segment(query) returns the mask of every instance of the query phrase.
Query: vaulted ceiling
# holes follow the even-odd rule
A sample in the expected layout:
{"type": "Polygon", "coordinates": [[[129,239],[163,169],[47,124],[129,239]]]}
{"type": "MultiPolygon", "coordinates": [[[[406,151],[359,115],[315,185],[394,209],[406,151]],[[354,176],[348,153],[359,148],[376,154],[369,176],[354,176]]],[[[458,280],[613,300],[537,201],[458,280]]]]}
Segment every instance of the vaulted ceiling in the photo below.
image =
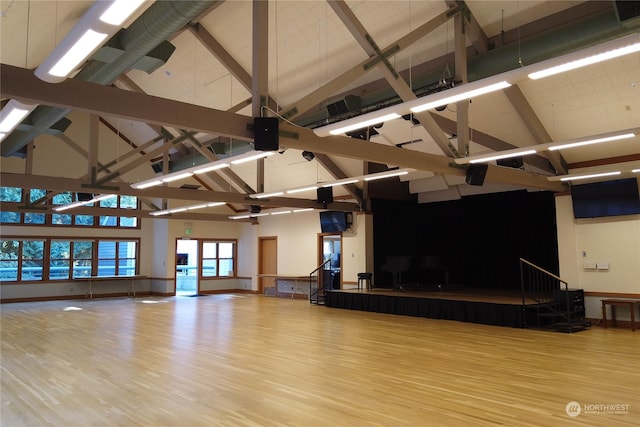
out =
{"type": "Polygon", "coordinates": [[[334,187],[334,209],[367,210],[369,197],[411,199],[421,203],[454,199],[467,195],[519,189],[567,191],[567,185],[547,177],[582,171],[640,167],[640,53],[635,53],[540,80],[522,80],[506,89],[337,136],[320,136],[325,126],[418,98],[626,37],[637,37],[640,21],[634,14],[632,2],[594,1],[267,1],[147,2],[123,25],[124,29],[63,83],[45,83],[33,74],[93,4],[87,1],[2,1],[0,69],[2,102],[13,99],[39,107],[1,143],[2,185],[69,191],[112,192],[139,196],[143,201],[142,218],[154,211],[209,202],[227,202],[222,206],[171,214],[174,218],[220,219],[249,210],[249,206],[319,208],[314,191],[259,199],[248,196],[354,177],[398,167],[413,170],[406,175],[368,183],[360,182],[334,187]],[[150,188],[136,189],[130,185],[199,164],[233,156],[253,149],[253,116],[279,117],[279,151],[268,158],[150,188]],[[483,185],[468,185],[466,167],[454,159],[490,152],[583,138],[632,128],[636,136],[627,140],[554,152],[542,152],[506,166],[491,162],[483,185]]]}

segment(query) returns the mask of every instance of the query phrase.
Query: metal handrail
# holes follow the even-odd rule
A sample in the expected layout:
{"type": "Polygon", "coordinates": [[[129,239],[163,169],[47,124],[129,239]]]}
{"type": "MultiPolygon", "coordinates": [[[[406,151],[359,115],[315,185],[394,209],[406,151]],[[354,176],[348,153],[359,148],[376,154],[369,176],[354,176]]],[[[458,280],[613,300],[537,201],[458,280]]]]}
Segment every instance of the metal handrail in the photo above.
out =
{"type": "MultiPolygon", "coordinates": [[[[558,287],[560,291],[564,291],[566,296],[566,313],[562,315],[565,316],[569,325],[571,322],[571,313],[568,289],[568,282],[556,275],[542,268],[523,258],[519,258],[520,262],[521,282],[522,304],[522,309],[524,314],[526,305],[527,293],[525,288],[524,269],[522,264],[525,264],[529,266],[548,277],[558,281],[559,285],[558,287]]],[[[531,296],[536,302],[548,304],[548,301],[543,301],[540,297],[540,293],[532,293],[535,297],[531,296]]],[[[524,325],[526,328],[526,313],[523,317],[524,325]]],[[[537,290],[546,290],[544,286],[537,290]]],[[[537,281],[541,283],[541,280],[537,281]]],[[[537,282],[536,285],[540,285],[537,282]]]]}
{"type": "MultiPolygon", "coordinates": [[[[318,297],[321,288],[320,284],[320,280],[318,280],[318,286],[316,290],[312,292],[313,275],[319,271],[324,269],[324,267],[332,260],[329,258],[323,262],[317,267],[309,273],[309,301],[313,303],[313,297],[319,298],[318,297]]],[[[322,288],[324,291],[324,284],[322,288]]]]}
{"type": "Polygon", "coordinates": [[[520,261],[546,274],[547,275],[552,277],[556,279],[565,284],[569,283],[558,276],[542,268],[523,258],[519,258],[520,261]]]}

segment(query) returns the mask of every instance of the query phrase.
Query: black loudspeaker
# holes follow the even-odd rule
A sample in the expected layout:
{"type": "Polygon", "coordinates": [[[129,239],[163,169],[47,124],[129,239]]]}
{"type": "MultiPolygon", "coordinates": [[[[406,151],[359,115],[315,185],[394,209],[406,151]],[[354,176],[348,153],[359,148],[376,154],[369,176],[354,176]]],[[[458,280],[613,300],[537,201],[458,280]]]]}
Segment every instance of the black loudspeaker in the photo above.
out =
{"type": "Polygon", "coordinates": [[[488,165],[483,163],[478,164],[473,164],[469,165],[466,175],[466,181],[469,185],[482,186],[484,182],[488,167],[488,165]]]}
{"type": "Polygon", "coordinates": [[[250,205],[250,213],[255,214],[257,214],[261,212],[261,206],[257,205],[250,205]]]}
{"type": "Polygon", "coordinates": [[[331,187],[319,187],[317,190],[317,202],[322,204],[325,205],[333,202],[333,188],[331,187]]]}
{"type": "Polygon", "coordinates": [[[93,199],[93,194],[89,193],[76,193],[77,201],[85,202],[93,199]]]}
{"type": "Polygon", "coordinates": [[[254,149],[258,151],[277,151],[279,148],[279,120],[275,117],[254,117],[254,149]]]}

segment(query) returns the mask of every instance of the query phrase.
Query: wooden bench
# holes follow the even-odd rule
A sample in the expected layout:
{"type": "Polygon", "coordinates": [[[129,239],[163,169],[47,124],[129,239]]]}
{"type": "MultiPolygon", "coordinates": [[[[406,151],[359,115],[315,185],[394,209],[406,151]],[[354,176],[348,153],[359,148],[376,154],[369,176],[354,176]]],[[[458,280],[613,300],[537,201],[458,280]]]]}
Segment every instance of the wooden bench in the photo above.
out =
{"type": "Polygon", "coordinates": [[[628,306],[630,311],[631,325],[632,331],[635,331],[636,327],[635,320],[635,310],[636,306],[640,306],[640,301],[636,300],[607,299],[603,299],[605,300],[601,300],[602,304],[602,312],[603,326],[606,330],[607,326],[607,318],[606,307],[607,305],[611,306],[611,314],[613,326],[616,326],[616,306],[628,306]]]}

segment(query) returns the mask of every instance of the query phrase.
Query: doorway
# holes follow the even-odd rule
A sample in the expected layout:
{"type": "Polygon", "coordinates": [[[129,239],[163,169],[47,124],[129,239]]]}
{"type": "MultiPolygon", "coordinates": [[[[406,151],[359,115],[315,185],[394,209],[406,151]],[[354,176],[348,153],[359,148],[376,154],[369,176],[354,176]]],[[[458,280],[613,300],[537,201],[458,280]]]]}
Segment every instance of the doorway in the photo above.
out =
{"type": "Polygon", "coordinates": [[[199,291],[198,270],[198,240],[177,240],[176,249],[176,296],[193,296],[198,295],[199,291]]]}
{"type": "Polygon", "coordinates": [[[277,281],[275,277],[262,277],[259,275],[268,274],[273,275],[277,274],[277,237],[260,237],[259,240],[258,257],[259,261],[258,270],[258,292],[262,294],[267,294],[267,290],[272,290],[274,295],[277,295],[277,281]]]}
{"type": "Polygon", "coordinates": [[[319,253],[320,257],[319,264],[329,260],[323,269],[323,276],[322,280],[325,288],[334,289],[341,289],[342,285],[341,273],[342,267],[342,234],[319,234],[319,253]]]}

